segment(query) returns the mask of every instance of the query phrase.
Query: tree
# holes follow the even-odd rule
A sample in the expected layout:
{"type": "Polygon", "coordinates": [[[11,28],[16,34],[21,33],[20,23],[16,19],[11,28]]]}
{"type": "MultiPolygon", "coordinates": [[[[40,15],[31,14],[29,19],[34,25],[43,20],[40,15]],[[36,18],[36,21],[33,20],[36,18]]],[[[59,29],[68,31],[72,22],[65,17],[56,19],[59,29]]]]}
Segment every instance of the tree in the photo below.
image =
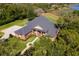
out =
{"type": "Polygon", "coordinates": [[[35,50],[33,51],[33,55],[45,56],[46,55],[51,55],[51,52],[52,48],[51,47],[52,43],[51,39],[50,39],[47,37],[44,36],[42,37],[36,42],[35,43],[35,47],[34,45],[35,50]]]}

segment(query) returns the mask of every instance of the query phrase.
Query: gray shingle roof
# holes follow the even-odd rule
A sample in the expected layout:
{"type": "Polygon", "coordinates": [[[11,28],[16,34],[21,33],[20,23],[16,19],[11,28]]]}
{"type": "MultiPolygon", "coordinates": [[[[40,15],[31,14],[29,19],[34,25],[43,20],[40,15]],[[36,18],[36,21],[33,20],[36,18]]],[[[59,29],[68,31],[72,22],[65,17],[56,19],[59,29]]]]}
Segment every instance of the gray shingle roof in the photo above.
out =
{"type": "Polygon", "coordinates": [[[53,36],[57,35],[57,30],[58,30],[53,23],[48,20],[48,19],[43,16],[38,16],[40,17],[37,17],[33,20],[28,23],[27,26],[24,27],[16,31],[15,32],[15,33],[25,35],[29,33],[35,26],[39,25],[44,29],[44,33],[45,31],[49,36],[53,36]]]}

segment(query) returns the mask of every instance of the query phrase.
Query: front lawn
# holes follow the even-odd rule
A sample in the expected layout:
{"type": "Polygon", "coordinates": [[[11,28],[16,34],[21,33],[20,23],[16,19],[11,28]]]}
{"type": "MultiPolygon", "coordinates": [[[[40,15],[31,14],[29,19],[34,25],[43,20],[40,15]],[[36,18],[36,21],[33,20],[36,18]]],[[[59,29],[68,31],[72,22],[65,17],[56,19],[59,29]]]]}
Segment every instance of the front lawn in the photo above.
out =
{"type": "Polygon", "coordinates": [[[1,55],[14,56],[18,54],[20,52],[25,48],[27,43],[30,42],[32,42],[34,40],[35,36],[33,36],[31,37],[25,41],[22,40],[18,38],[14,37],[10,37],[7,41],[3,42],[0,43],[0,55],[1,55]]]}

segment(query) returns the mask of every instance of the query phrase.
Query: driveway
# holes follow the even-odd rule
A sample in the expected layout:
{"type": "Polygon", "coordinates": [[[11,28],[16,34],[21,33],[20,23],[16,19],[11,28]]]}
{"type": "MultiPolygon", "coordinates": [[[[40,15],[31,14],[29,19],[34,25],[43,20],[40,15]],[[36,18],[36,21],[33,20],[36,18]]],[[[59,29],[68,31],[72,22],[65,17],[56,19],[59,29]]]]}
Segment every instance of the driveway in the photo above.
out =
{"type": "Polygon", "coordinates": [[[5,34],[1,37],[1,39],[5,39],[9,38],[9,36],[10,34],[15,35],[15,33],[14,32],[19,29],[23,27],[21,27],[16,25],[13,26],[8,28],[1,31],[2,32],[5,34]]]}
{"type": "Polygon", "coordinates": [[[21,28],[22,28],[22,27],[15,25],[13,26],[12,26],[8,28],[1,31],[1,32],[5,33],[10,34],[21,28]]]}

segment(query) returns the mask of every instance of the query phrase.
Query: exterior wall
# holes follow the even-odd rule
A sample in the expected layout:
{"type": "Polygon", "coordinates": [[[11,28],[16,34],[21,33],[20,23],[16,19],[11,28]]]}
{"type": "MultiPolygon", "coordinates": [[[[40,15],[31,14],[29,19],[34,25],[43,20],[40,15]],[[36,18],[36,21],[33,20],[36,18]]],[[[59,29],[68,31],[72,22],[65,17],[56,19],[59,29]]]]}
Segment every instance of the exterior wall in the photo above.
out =
{"type": "Polygon", "coordinates": [[[44,34],[42,32],[34,31],[34,34],[38,37],[42,36],[44,34]]]}
{"type": "Polygon", "coordinates": [[[25,40],[25,36],[23,35],[15,34],[16,37],[21,39],[25,40]]]}
{"type": "Polygon", "coordinates": [[[28,33],[25,37],[26,39],[26,40],[30,37],[31,37],[32,34],[33,36],[33,32],[28,33]]]}
{"type": "MultiPolygon", "coordinates": [[[[31,38],[31,35],[37,35],[35,36],[39,37],[43,35],[46,35],[46,33],[36,31],[32,30],[31,32],[26,35],[20,35],[15,33],[15,35],[18,39],[19,38],[23,40],[27,40],[30,36],[31,38]]],[[[50,38],[53,42],[57,36],[57,35],[53,37],[50,37],[50,38]]],[[[57,33],[58,35],[58,32],[57,33]]]]}
{"type": "MultiPolygon", "coordinates": [[[[41,32],[40,34],[38,31],[33,31],[31,32],[26,35],[21,35],[15,34],[16,37],[21,39],[25,41],[26,40],[32,35],[37,35],[35,36],[39,37],[46,34],[41,32]]],[[[55,40],[57,36],[53,37],[51,37],[49,38],[53,41],[55,41],[55,40]]]]}
{"type": "Polygon", "coordinates": [[[55,41],[56,37],[51,37],[50,39],[53,41],[55,41]]]}
{"type": "Polygon", "coordinates": [[[45,35],[45,33],[40,31],[40,32],[32,30],[32,34],[37,36],[38,37],[43,36],[41,35],[45,35]]]}
{"type": "Polygon", "coordinates": [[[19,35],[15,33],[15,35],[18,39],[19,37],[19,35]]]}
{"type": "Polygon", "coordinates": [[[26,39],[25,35],[21,35],[20,39],[25,40],[26,40],[26,39]]]}
{"type": "Polygon", "coordinates": [[[31,32],[26,35],[15,34],[16,37],[22,39],[22,40],[26,40],[34,33],[31,32]]]}

